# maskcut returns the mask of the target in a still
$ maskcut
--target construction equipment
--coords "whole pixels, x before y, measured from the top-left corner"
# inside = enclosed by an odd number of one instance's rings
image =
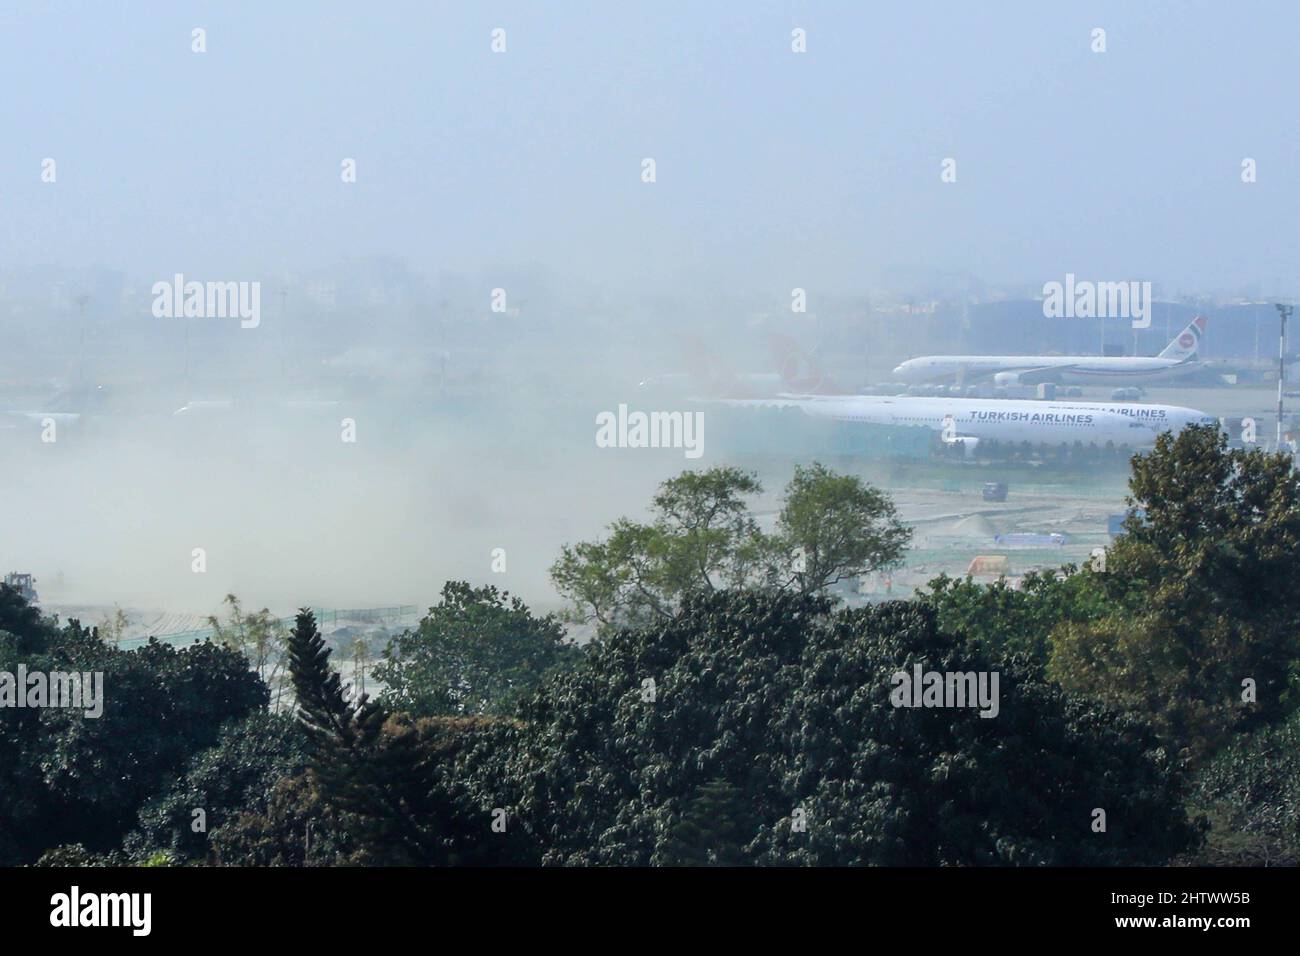
[[[3,584],[18,591],[28,604],[35,604],[39,600],[35,587],[35,578],[29,573],[11,572],[5,576]]]

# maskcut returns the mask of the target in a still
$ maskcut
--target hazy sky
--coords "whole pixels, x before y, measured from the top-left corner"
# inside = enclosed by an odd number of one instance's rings
[[[709,280],[739,288],[869,290],[873,277],[893,269],[969,271],[988,281],[1040,283],[1069,271],[1101,279],[1150,278],[1184,288],[1295,287],[1300,203],[1300,124],[1296,120],[1298,6],[1293,3],[749,3],[47,2],[8,0],[0,14],[0,262],[5,266],[105,266],[138,275],[229,279],[325,266],[344,258],[394,254],[431,273],[529,263],[613,285]],[[792,28],[807,30],[807,54],[791,53]],[[343,158],[357,159],[358,183],[340,181]],[[944,157],[957,159],[957,183],[939,181]],[[1241,183],[1244,157],[1258,161],[1258,183]],[[41,161],[57,160],[57,183],[40,183]],[[206,28],[207,53],[191,52],[192,28]],[[641,183],[642,158],[656,159],[657,183]],[[494,27],[506,29],[507,53],[490,51]],[[1105,28],[1107,52],[1092,52],[1092,28]]]

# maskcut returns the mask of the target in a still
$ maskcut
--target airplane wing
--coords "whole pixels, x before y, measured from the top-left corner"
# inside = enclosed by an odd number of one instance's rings
[[[1060,382],[1062,373],[1078,367],[1073,364],[1018,367],[984,368],[976,372],[965,365],[956,366],[954,380],[958,386],[975,382],[988,382],[995,381],[997,376],[1007,374],[1015,375],[1020,384],[1031,385],[1047,382]]]
[[[1020,384],[1029,385],[1035,385],[1043,383],[1060,383],[1063,373],[1075,369],[1075,365],[1054,365],[1016,370],[1014,372]]]

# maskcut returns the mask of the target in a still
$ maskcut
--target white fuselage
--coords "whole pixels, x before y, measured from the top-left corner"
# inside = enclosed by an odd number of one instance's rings
[[[1028,380],[1057,382],[1067,384],[1124,385],[1152,383],[1172,379],[1197,370],[1201,363],[1186,359],[1126,356],[1121,357],[952,355],[948,356],[927,356],[906,360],[892,371],[899,381],[917,384],[961,379],[966,382],[993,377],[1003,373],[1022,375]]]
[[[1161,431],[1178,431],[1190,424],[1218,424],[1216,419],[1196,410],[1175,406],[1126,403],[1076,402],[928,397],[822,396],[787,395],[777,399],[726,401],[729,405],[779,407],[797,407],[810,416],[897,426],[922,426],[946,434],[951,438],[1042,445],[1081,444],[1149,447]]]

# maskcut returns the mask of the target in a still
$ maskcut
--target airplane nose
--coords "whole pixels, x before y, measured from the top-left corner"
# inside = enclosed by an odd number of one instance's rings
[[[897,376],[901,376],[907,371],[904,364],[900,364],[893,369],[893,374]]]

